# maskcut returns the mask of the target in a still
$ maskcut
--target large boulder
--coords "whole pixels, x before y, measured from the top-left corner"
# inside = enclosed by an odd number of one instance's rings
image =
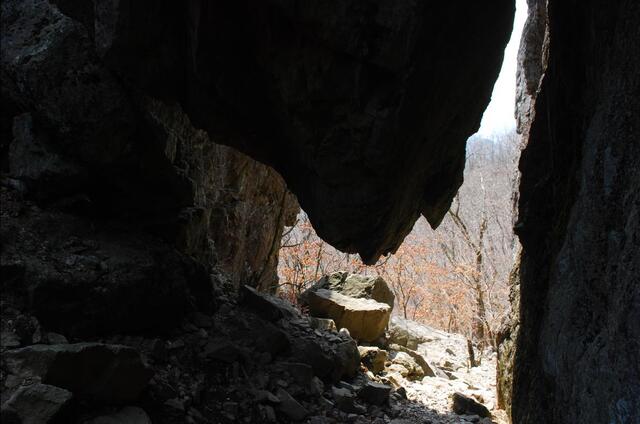
[[[374,300],[349,297],[334,291],[324,289],[320,289],[309,293],[308,300],[311,315],[333,319],[339,328],[347,328],[354,339],[369,342],[374,341],[383,335],[391,314],[391,307],[387,304],[378,302]]]
[[[6,351],[4,357],[6,368],[10,373],[25,378],[39,378],[42,383],[57,386],[70,391],[77,395],[109,403],[122,403],[136,400],[146,386],[153,373],[144,363],[136,350],[126,346],[95,343],[78,343],[59,345],[34,345],[24,348]]]
[[[310,292],[322,289],[335,291],[347,296],[358,298],[366,298],[376,300],[377,302],[386,303],[392,308],[394,307],[395,296],[384,279],[379,276],[368,276],[356,274],[352,274],[342,271],[338,271],[322,278],[300,295],[300,302],[307,305]]]

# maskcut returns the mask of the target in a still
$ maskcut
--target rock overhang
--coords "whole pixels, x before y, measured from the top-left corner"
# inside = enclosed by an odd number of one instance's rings
[[[515,6],[513,0],[478,3],[423,2],[387,0],[297,3],[249,0],[244,2],[194,1],[186,4],[167,2],[105,2],[91,12],[69,2],[57,1],[61,10],[95,29],[93,35],[97,53],[106,65],[137,90],[183,106],[195,126],[206,130],[214,142],[230,145],[277,169],[308,214],[319,236],[343,252],[359,253],[365,263],[374,263],[381,255],[394,252],[422,213],[434,228],[440,223],[462,181],[466,139],[476,131],[498,75],[511,30]]]

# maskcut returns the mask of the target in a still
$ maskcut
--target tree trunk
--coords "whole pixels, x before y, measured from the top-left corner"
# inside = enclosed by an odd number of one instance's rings
[[[471,367],[475,367],[479,364],[476,362],[474,349],[472,343],[470,339],[467,339],[467,346],[469,358],[469,366]]]

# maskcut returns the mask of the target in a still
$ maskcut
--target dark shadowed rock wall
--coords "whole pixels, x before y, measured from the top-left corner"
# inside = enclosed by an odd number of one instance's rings
[[[42,216],[49,216],[46,227],[57,230],[57,234],[41,233],[40,237],[60,258],[27,271],[27,280],[34,282],[40,278],[73,250],[62,246],[65,238],[93,238],[83,229],[83,219],[92,221],[97,233],[114,226],[119,227],[106,247],[98,240],[82,254],[89,256],[102,249],[101,257],[118,251],[117,245],[136,245],[142,256],[130,255],[126,268],[133,273],[136,266],[147,267],[158,276],[144,280],[151,288],[164,272],[161,258],[144,259],[146,246],[181,255],[210,273],[214,269],[228,275],[234,285],[249,284],[270,290],[276,283],[277,252],[283,225],[295,217],[298,206],[280,176],[273,170],[228,147],[217,144],[203,131],[195,129],[178,104],[157,99],[126,83],[103,64],[93,40],[95,28],[68,17],[46,1],[2,2],[2,108],[3,143],[2,150],[3,185],[14,194],[36,203],[38,211],[19,225],[32,228]],[[37,252],[23,245],[28,240],[9,233],[3,248],[3,264],[17,261],[29,269],[28,256]],[[96,276],[73,269],[63,280],[70,285],[82,285]],[[13,226],[5,215],[3,230]],[[112,270],[108,268],[100,278],[108,279]],[[156,238],[153,242],[143,233]],[[84,16],[93,14],[92,8]]]
[[[520,72],[532,75],[529,107],[524,95],[520,97],[520,129],[527,137],[520,165],[521,173],[519,219],[516,229],[523,246],[520,274],[520,312],[514,364],[512,416],[515,423],[634,423],[640,421],[640,272],[640,75],[640,3],[628,0],[615,2],[593,1],[548,1],[548,38],[542,43],[542,27],[528,28],[538,35],[524,39],[530,62],[522,61]],[[535,11],[544,2],[531,2]],[[543,75],[538,87],[537,75]]]

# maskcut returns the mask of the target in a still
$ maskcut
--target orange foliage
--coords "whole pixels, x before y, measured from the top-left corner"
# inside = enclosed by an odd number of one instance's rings
[[[381,275],[397,295],[394,313],[451,332],[458,332],[483,344],[493,342],[493,336],[509,310],[508,291],[508,277],[518,250],[518,245],[512,230],[513,211],[511,195],[513,188],[513,175],[518,152],[517,137],[512,133],[506,133],[491,140],[479,138],[468,143],[465,181],[449,212],[437,231],[433,231],[423,218],[419,219],[411,232],[395,254],[382,258],[373,266],[364,266],[358,256],[340,252],[324,242],[317,236],[306,215],[302,211],[295,226],[285,229],[279,261],[280,295],[295,303],[298,294],[324,275],[340,270],[368,275]]]
[[[301,213],[295,226],[286,230],[280,253],[279,272],[280,282],[279,295],[295,304],[299,294],[324,275],[337,271],[345,271],[367,275],[379,275],[385,279],[396,295],[395,314],[452,332],[465,332],[465,323],[470,323],[473,313],[468,306],[471,299],[466,286],[462,285],[455,274],[466,272],[465,266],[453,268],[443,262],[433,234],[428,235],[424,234],[427,225],[424,220],[420,220],[395,254],[381,258],[374,266],[365,266],[356,255],[339,252],[317,236],[305,214]]]

